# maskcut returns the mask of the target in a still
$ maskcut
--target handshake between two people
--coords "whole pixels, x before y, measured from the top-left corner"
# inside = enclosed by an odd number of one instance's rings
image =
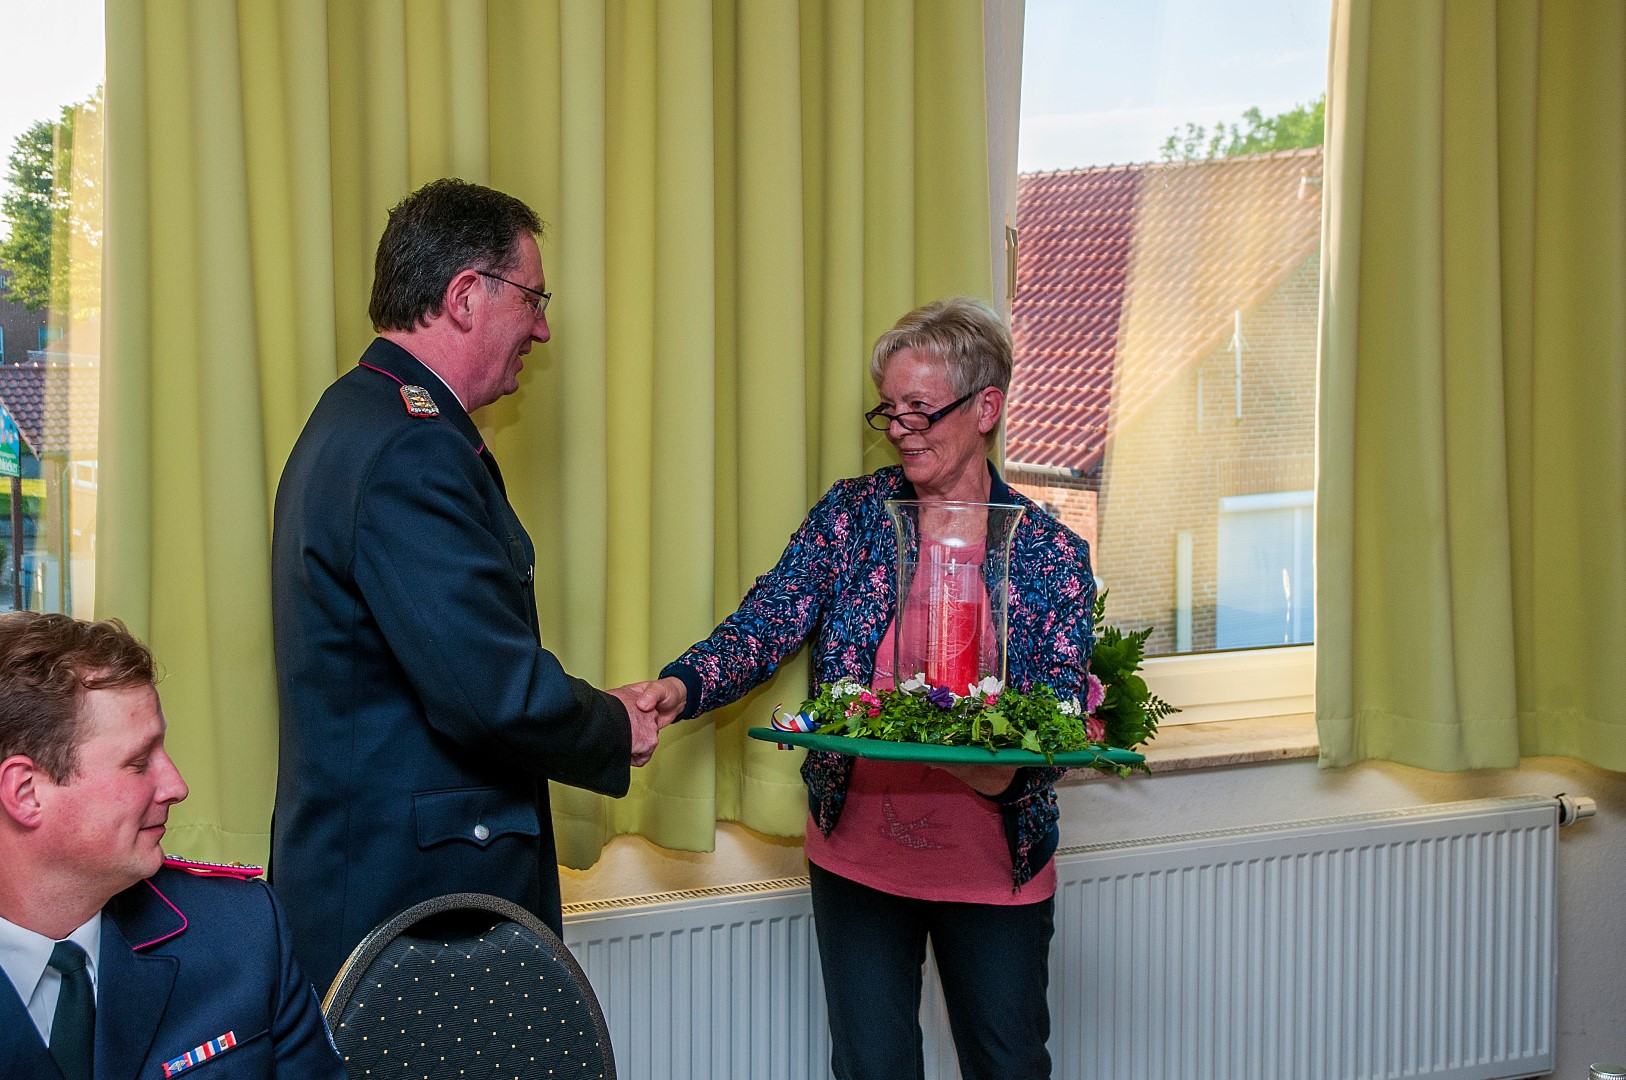
[[[625,705],[631,726],[631,764],[635,767],[644,766],[650,761],[657,747],[659,732],[681,716],[687,702],[687,688],[679,678],[668,677],[662,679],[633,683],[607,691]]]

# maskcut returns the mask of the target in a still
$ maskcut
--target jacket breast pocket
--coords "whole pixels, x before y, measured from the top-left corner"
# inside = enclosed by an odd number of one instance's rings
[[[501,836],[539,837],[540,825],[534,804],[497,788],[467,788],[416,793],[412,796],[417,842],[421,850],[444,843],[460,841],[484,848]]]

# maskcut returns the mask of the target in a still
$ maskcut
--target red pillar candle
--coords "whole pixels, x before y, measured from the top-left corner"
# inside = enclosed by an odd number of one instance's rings
[[[934,551],[925,568],[929,576],[929,603],[927,617],[926,680],[933,686],[944,687],[959,695],[965,695],[970,685],[978,681],[984,613],[980,566],[975,563],[954,561],[950,552],[940,559]]]

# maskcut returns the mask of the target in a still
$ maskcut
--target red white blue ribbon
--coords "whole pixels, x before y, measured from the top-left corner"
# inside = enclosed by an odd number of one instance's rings
[[[801,732],[808,733],[815,732],[821,726],[820,721],[805,714],[795,713],[781,714],[781,706],[776,706],[771,721],[771,725],[774,730],[789,732]]]
[[[236,1046],[237,1042],[233,1031],[228,1032],[204,1043],[190,1051],[164,1064],[163,1073],[166,1078],[173,1077]]]
[[[785,732],[799,732],[808,733],[815,732],[820,726],[820,721],[806,714],[796,713],[781,713],[783,705],[776,705],[770,720],[771,727],[775,730]],[[778,743],[778,748],[784,750],[793,748],[788,744]]]

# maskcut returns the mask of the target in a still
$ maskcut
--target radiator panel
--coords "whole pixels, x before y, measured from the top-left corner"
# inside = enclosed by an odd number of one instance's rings
[[[579,905],[567,910],[564,939],[599,994],[609,1026],[620,1077],[773,1078],[812,1080],[828,1076],[829,1044],[806,878],[764,883],[743,895],[738,890],[707,890],[663,896],[659,901],[637,905]]]
[[[1556,808],[1552,800],[1530,796],[1064,850],[1058,855],[1057,932],[1051,959],[1052,1052],[1056,1078],[1135,1080],[1179,1076],[1221,1080],[1424,1077],[1434,1080],[1494,1080],[1547,1073],[1554,1065],[1556,970]],[[565,939],[601,995],[622,1077],[822,1078],[829,1075],[823,995],[805,878],[567,908]],[[935,973],[929,961],[923,1017],[928,1076],[958,1076]]]
[[[1165,843],[1080,849],[1061,856],[1057,947],[1052,956],[1053,1052],[1060,1077],[1423,1077],[1500,1078],[1540,1074],[1554,1066],[1556,963],[1556,812],[1550,800],[1489,800],[1478,803],[1310,823],[1295,827],[1182,838]]]

